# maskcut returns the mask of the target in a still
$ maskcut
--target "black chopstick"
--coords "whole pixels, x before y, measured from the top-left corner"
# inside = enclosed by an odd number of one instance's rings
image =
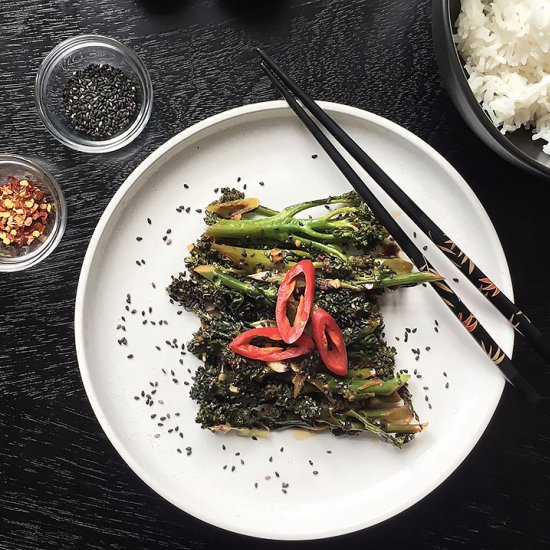
[[[550,362],[550,339],[544,337],[541,332],[530,320],[464,252],[459,246],[438,227],[435,223],[351,137],[297,85],[295,81],[289,76],[262,50],[258,50],[259,55],[277,76],[373,179],[452,262],[468,279],[496,308],[542,357]]]
[[[262,62],[261,67],[292,109],[333,161],[356,191],[369,206],[373,213],[386,228],[417,268],[421,271],[437,273],[422,253],[369,189],[331,142],[267,65]],[[441,281],[431,282],[432,287],[461,323],[477,342],[510,383],[514,385],[527,402],[535,404],[540,401],[541,397],[526,378],[519,372],[508,357],[454,292],[447,284]]]

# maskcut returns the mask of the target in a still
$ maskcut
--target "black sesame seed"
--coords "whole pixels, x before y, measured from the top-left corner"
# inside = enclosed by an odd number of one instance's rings
[[[314,154],[310,157],[313,159],[319,158],[318,157],[318,155],[316,154]]]
[[[139,102],[136,89],[136,82],[119,68],[106,64],[91,64],[74,72],[65,85],[62,94],[64,102],[64,114],[74,129],[97,140],[108,139],[119,133],[130,125],[138,108]]]
[[[314,474],[312,475],[317,475],[320,473],[316,470],[315,469],[312,473]]]
[[[152,222],[150,218],[147,218],[147,222],[150,226],[152,223]]]
[[[126,357],[129,359],[133,359],[134,357],[134,355],[132,354],[130,354]]]
[[[189,189],[189,185],[188,184],[184,184],[183,186],[185,189]]]
[[[236,468],[234,465],[231,467],[231,471],[234,472]]]

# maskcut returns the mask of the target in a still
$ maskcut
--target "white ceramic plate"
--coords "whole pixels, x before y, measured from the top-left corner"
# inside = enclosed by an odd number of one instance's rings
[[[82,377],[90,402],[105,432],[126,462],[148,485],[179,508],[207,522],[235,532],[271,539],[313,539],[343,534],[376,524],[406,509],[437,487],[464,459],[483,433],[496,407],[503,388],[503,378],[430,288],[417,287],[389,295],[383,300],[387,340],[398,348],[397,368],[417,369],[423,378],[413,377],[410,386],[421,419],[431,426],[401,451],[372,437],[335,437],[327,433],[304,439],[292,431],[273,433],[268,439],[255,441],[235,436],[219,436],[203,430],[194,422],[196,406],[187,394],[197,359],[167,345],[166,341],[186,342],[198,324],[194,316],[170,304],[164,289],[173,275],[182,269],[186,246],[205,229],[198,209],[214,199],[214,187],[247,185],[247,192],[277,209],[292,202],[348,191],[346,182],[283,102],[268,102],[235,109],[201,122],[168,141],[139,166],[117,192],[100,221],[89,246],[79,282],[75,318],[76,345]],[[412,134],[385,119],[351,107],[326,103],[322,105],[472,257],[511,298],[512,290],[507,266],[498,238],[482,206],[456,171],[436,152]],[[506,352],[511,353],[514,333],[429,245],[428,256],[450,280]],[[411,234],[417,228],[385,197],[383,201]],[[151,393],[150,382],[157,383],[154,407],[146,406],[140,392]],[[421,349],[420,360],[416,362],[411,347]],[[189,213],[175,211],[179,205],[192,207]],[[405,328],[415,329],[403,343]],[[422,247],[428,242],[418,234],[417,241]],[[162,240],[169,228],[171,244]],[[286,495],[281,491],[283,482],[289,484]],[[116,342],[126,336],[127,346]]]

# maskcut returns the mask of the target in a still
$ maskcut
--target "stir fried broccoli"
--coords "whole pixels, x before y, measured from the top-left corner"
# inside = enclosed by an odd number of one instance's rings
[[[168,289],[171,298],[199,316],[201,324],[187,348],[204,361],[196,373],[190,396],[200,404],[196,422],[215,432],[235,431],[244,435],[262,435],[269,431],[293,427],[314,430],[329,430],[338,435],[371,432],[400,447],[423,428],[414,412],[406,385],[409,375],[395,372],[395,350],[387,345],[382,337],[383,321],[376,298],[386,289],[437,280],[433,274],[412,272],[412,265],[395,254],[396,246],[368,208],[355,193],[301,203],[276,211],[234,189],[224,188],[220,199],[207,207],[205,217],[207,228],[203,236],[192,245],[185,261],[187,270],[173,279]],[[280,362],[268,362],[246,358],[231,351],[228,345],[236,336],[253,327],[274,326],[274,309],[279,285],[287,271],[303,259],[311,260],[315,268],[315,304],[328,312],[341,327],[347,350],[349,369],[345,377],[336,376],[327,370],[316,351],[304,356]],[[324,205],[329,209],[319,217],[307,216],[305,210]]]

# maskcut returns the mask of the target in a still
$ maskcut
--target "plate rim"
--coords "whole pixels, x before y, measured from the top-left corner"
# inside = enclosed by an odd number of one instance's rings
[[[74,323],[75,346],[79,370],[88,400],[103,431],[120,456],[142,482],[178,509],[210,525],[235,533],[268,540],[318,540],[355,532],[381,523],[408,509],[431,493],[449,477],[469,455],[487,428],[495,412],[503,392],[505,381],[502,376],[499,391],[490,405],[482,426],[462,455],[456,457],[438,478],[433,480],[420,491],[382,514],[363,522],[342,528],[332,528],[312,536],[308,533],[287,536],[283,533],[260,533],[251,529],[235,529],[229,523],[189,511],[171,498],[155,480],[126,449],[123,443],[112,427],[93,388],[84,348],[83,318],[85,298],[91,269],[97,249],[104,231],[114,212],[135,183],[150,169],[166,155],[183,142],[204,130],[226,121],[264,111],[290,110],[285,100],[273,100],[244,105],[216,114],[194,124],[175,135],[152,152],[135,168],[121,185],[109,202],[97,223],[87,248],[79,277],[75,302]],[[482,215],[485,230],[489,239],[498,245],[497,256],[504,279],[501,289],[513,300],[513,289],[509,267],[501,242],[488,214],[476,195],[460,174],[440,153],[419,137],[391,120],[362,109],[334,102],[318,101],[319,105],[329,112],[347,115],[375,124],[398,135],[422,151],[444,170]],[[512,330],[509,339],[504,338],[501,347],[511,356],[515,335]]]

